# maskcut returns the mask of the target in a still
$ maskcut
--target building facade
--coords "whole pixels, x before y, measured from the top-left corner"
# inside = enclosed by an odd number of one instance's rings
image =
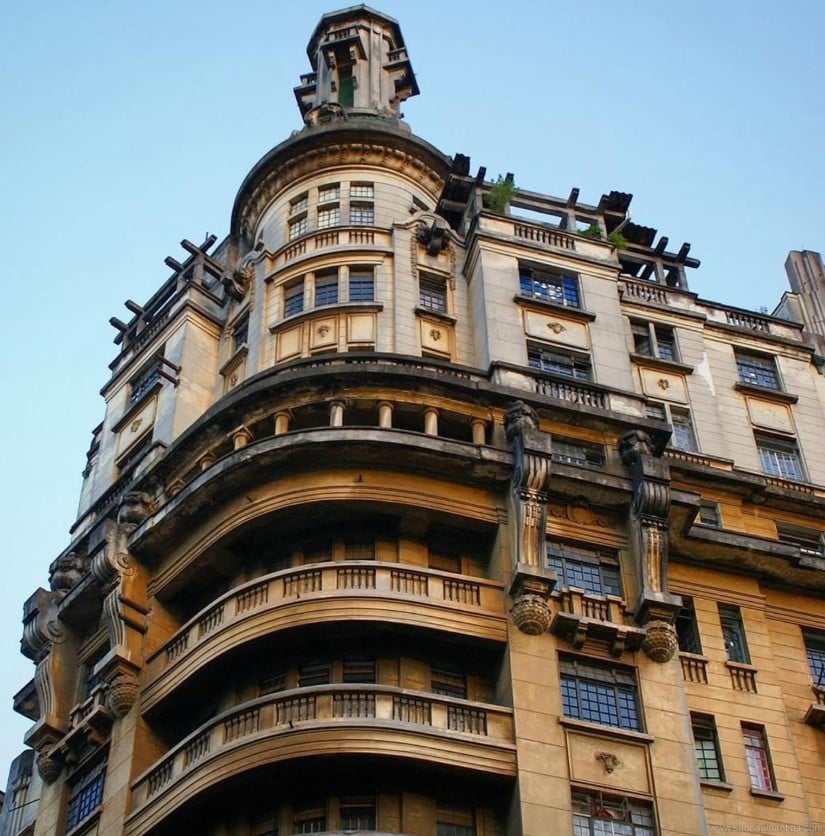
[[[104,388],[105,418],[93,434],[72,542],[24,607],[23,651],[35,664],[34,678],[15,697],[16,708],[34,722],[9,782],[1,834],[247,835],[368,832],[462,836],[573,834],[701,834],[722,826],[758,830],[779,823],[801,829],[825,824],[825,613],[823,380],[800,323],[699,299],[687,282],[698,261],[628,215],[631,195],[613,191],[594,204],[518,190],[509,177],[494,185],[461,154],[451,158],[410,132],[398,107],[418,90],[399,25],[360,5],[322,17],[307,46],[311,67],[295,91],[305,127],[262,157],[240,187],[224,241],[184,242],[184,260],[165,259],[173,274],[145,304],[128,303],[129,320],[114,319],[118,352]]]

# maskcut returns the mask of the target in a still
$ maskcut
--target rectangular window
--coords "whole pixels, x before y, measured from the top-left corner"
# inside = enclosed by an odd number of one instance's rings
[[[350,269],[349,284],[349,302],[365,302],[374,300],[374,275],[371,269],[362,268]]]
[[[441,550],[429,548],[428,553],[428,567],[432,569],[459,574],[461,573],[461,559],[458,554],[450,553]]]
[[[161,370],[162,360],[159,356],[137,374],[131,383],[130,400],[130,404],[136,403],[146,396],[161,379]]]
[[[232,344],[233,352],[238,351],[242,346],[247,344],[249,332],[249,320],[248,316],[244,316],[234,327],[232,331]]]
[[[306,212],[308,205],[308,193],[304,192],[292,200],[289,205],[289,212],[290,216],[294,215],[301,212]]]
[[[360,537],[349,539],[345,543],[345,560],[375,560],[376,556],[375,540],[372,538]]]
[[[436,836],[476,836],[474,812],[471,808],[438,803],[436,817]]]
[[[720,782],[724,782],[724,775],[714,718],[708,715],[696,714],[691,714],[691,719],[695,750],[700,778],[704,780]]]
[[[735,355],[739,378],[740,382],[746,384],[774,390],[780,390],[781,386],[774,358],[759,355],[755,355],[737,351]]]
[[[552,441],[552,460],[561,463],[584,467],[590,467],[603,468],[605,464],[605,457],[603,447],[585,442],[553,436]]]
[[[322,833],[327,831],[327,821],[325,805],[320,802],[315,802],[310,804],[296,805],[293,817],[293,833],[298,834],[309,834]]]
[[[308,220],[306,215],[289,221],[289,230],[288,237],[290,241],[294,240],[304,235],[308,232]]]
[[[750,664],[750,660],[740,608],[733,605],[719,604],[718,608],[724,643],[728,660],[737,663]]]
[[[573,836],[655,836],[656,831],[653,810],[650,804],[625,798],[609,797],[599,793],[573,792]]]
[[[533,345],[528,345],[528,363],[531,368],[582,381],[591,381],[591,365],[589,359],[584,356],[546,349]]]
[[[350,195],[351,199],[374,200],[374,185],[371,183],[352,183],[350,189]]]
[[[340,800],[340,828],[346,832],[374,831],[376,827],[376,805],[374,796],[342,796]]]
[[[336,201],[340,200],[340,186],[338,183],[319,188],[319,198],[318,196],[319,203],[324,203]]]
[[[779,542],[798,547],[802,556],[822,558],[825,554],[825,544],[822,531],[780,522],[776,522]]]
[[[304,284],[302,280],[285,288],[284,293],[284,316],[287,317],[301,313],[304,308]]]
[[[776,787],[771,765],[764,727],[742,723],[743,740],[751,786],[754,790],[775,791]]]
[[[698,655],[702,655],[702,649],[698,625],[692,596],[682,595],[682,606],[678,612],[675,621],[675,627],[677,634],[678,646],[680,651]]]
[[[359,203],[351,203],[350,208],[350,225],[365,225],[370,226],[374,225],[375,217],[374,208],[372,204],[357,202]]]
[[[311,686],[329,684],[331,680],[329,663],[323,662],[311,661],[299,666],[298,687],[307,687]]]
[[[676,361],[677,357],[674,331],[671,327],[648,322],[632,322],[631,327],[635,353],[643,356],[661,359],[661,360]]]
[[[343,666],[342,681],[345,683],[376,683],[376,662],[374,658],[351,658],[343,660]]]
[[[67,816],[65,828],[66,832],[72,830],[88,818],[100,808],[102,800],[107,761],[104,759],[84,769],[71,779],[69,795]]]
[[[795,440],[762,435],[757,433],[755,438],[763,472],[768,475],[794,481],[804,481],[805,477],[798,449]]]
[[[825,634],[805,630],[804,633],[804,638],[809,669],[815,686],[821,688],[825,687]]]
[[[624,729],[638,731],[642,729],[635,674],[628,669],[595,664],[575,659],[560,659],[563,710],[565,717],[577,719]]]
[[[467,690],[466,677],[463,672],[445,667],[439,667],[433,666],[431,670],[431,692],[439,695],[463,699],[467,698]]]
[[[426,309],[437,312],[446,313],[447,309],[447,292],[445,280],[437,277],[421,275],[419,278],[419,306]]]
[[[548,542],[546,547],[547,565],[556,572],[559,586],[579,588],[590,594],[622,596],[619,566],[615,556],[605,554],[600,551],[558,542]]]
[[[287,673],[286,669],[281,669],[263,677],[260,682],[260,695],[276,693],[287,689]]]
[[[670,411],[671,415],[671,421],[672,433],[670,441],[670,445],[679,450],[690,452],[696,452],[698,448],[689,410],[675,407],[671,407]]]
[[[719,504],[713,500],[701,500],[696,524],[711,528],[721,528],[721,516]]]
[[[576,308],[581,307],[578,281],[577,277],[521,265],[519,273],[521,295],[547,302]]]
[[[252,825],[251,836],[278,836],[279,832],[278,816],[271,814],[257,817]]]
[[[315,301],[314,303],[316,307],[327,305],[337,304],[338,300],[338,274],[336,270],[332,272],[318,273],[315,278]]]
[[[340,225],[340,207],[334,206],[323,210],[319,209],[318,214],[318,230]]]

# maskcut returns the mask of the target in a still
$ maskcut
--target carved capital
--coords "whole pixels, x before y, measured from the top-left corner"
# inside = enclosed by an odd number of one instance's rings
[[[428,255],[434,257],[447,248],[449,241],[450,228],[446,221],[438,217],[420,221],[416,231],[416,240],[422,245],[426,247]]]
[[[125,494],[119,504],[117,519],[121,525],[136,527],[146,520],[150,514],[154,512],[156,503],[150,494],[144,492],[134,491]]]
[[[88,557],[72,551],[58,557],[52,564],[50,568],[50,587],[52,591],[62,591],[67,592],[80,582],[88,570]]]

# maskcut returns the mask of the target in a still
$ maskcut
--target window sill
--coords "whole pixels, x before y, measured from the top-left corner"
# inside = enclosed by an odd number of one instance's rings
[[[779,402],[793,404],[798,401],[798,396],[779,390],[738,381],[734,385],[735,390],[748,394],[756,395]]]
[[[734,786],[726,782],[709,780],[710,779],[700,779],[700,786],[704,789],[713,789],[731,793],[734,789]]]
[[[694,367],[677,361],[668,360],[632,352],[630,354],[631,360],[635,363],[670,372],[686,374],[692,374]]]
[[[725,666],[729,669],[745,672],[754,673],[754,674],[758,672],[758,668],[749,663],[739,662],[731,660],[725,660]]]
[[[414,310],[416,316],[423,317],[428,317],[437,319],[447,324],[455,324],[457,321],[457,317],[441,311],[433,310],[429,308],[418,306],[416,306]]]
[[[564,717],[559,719],[559,724],[567,728],[586,732],[595,733],[601,736],[610,737],[620,740],[645,743],[653,743],[655,739],[654,736],[642,732],[632,731],[576,719]]]
[[[755,797],[778,801],[780,802],[785,800],[784,794],[776,791],[750,787],[750,794]]]
[[[522,294],[515,294],[514,301],[520,305],[533,306],[541,310],[560,314],[564,314],[572,318],[582,321],[591,322],[596,319],[596,315],[582,308],[560,304],[535,297]]]

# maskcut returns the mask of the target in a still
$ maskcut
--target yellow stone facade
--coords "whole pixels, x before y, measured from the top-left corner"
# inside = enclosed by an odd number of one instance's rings
[[[305,127],[261,158],[239,189],[226,239],[184,244],[185,259],[166,259],[175,274],[118,329],[104,419],[95,432],[71,544],[50,567],[49,588],[37,590],[25,604],[23,650],[36,666],[33,680],[16,695],[16,708],[34,722],[25,740],[35,755],[16,764],[11,782],[39,798],[23,816],[0,818],[1,834],[272,836],[276,834],[373,832],[414,836],[691,835],[729,828],[746,832],[825,828],[825,554],[823,550],[825,387],[815,351],[796,322],[698,299],[686,282],[699,261],[629,219],[630,195],[610,191],[595,205],[513,189],[502,205],[502,189],[414,135],[399,116],[400,103],[418,90],[398,23],[364,6],[322,17],[310,41],[311,70],[295,90]]]

